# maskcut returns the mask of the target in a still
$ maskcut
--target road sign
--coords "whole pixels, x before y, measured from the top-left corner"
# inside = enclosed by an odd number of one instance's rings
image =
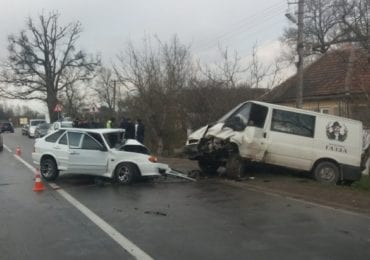
[[[99,111],[99,110],[95,104],[92,104],[89,111],[91,113],[98,113]]]
[[[61,104],[56,104],[54,110],[52,111],[57,112],[61,112],[63,108]]]

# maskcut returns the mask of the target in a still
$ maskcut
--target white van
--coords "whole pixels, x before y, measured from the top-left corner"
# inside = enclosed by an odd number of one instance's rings
[[[240,177],[244,172],[245,163],[253,161],[307,171],[312,171],[316,180],[328,183],[337,183],[341,181],[351,182],[361,178],[361,166],[362,144],[362,122],[345,118],[262,102],[254,101],[248,101],[239,105],[225,115],[215,123],[201,128],[189,135],[184,151],[189,159],[197,160],[200,168],[207,173],[215,172],[221,166],[225,167],[228,175],[232,177]]]
[[[28,132],[28,136],[31,138],[34,138],[35,136],[35,132],[36,128],[38,125],[47,122],[43,119],[30,119],[29,124]]]

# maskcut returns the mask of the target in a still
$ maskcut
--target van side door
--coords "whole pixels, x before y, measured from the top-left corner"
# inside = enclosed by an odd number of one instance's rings
[[[310,170],[312,165],[313,151],[313,143],[314,139],[316,116],[287,110],[275,109],[274,107],[272,113],[270,129],[266,131],[267,152],[265,156],[265,163],[303,170]]]

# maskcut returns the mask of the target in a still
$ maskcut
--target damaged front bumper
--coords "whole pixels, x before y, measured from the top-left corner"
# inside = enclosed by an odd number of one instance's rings
[[[183,147],[183,154],[187,156],[188,159],[193,160],[197,158],[200,154],[198,148],[198,143],[192,143],[194,144],[190,144]]]

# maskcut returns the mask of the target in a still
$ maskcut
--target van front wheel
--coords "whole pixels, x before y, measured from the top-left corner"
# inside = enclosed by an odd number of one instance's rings
[[[217,170],[220,166],[220,163],[216,161],[206,160],[207,159],[202,159],[198,161],[198,165],[202,172],[209,175],[216,174]]]
[[[234,153],[232,155],[231,153],[226,163],[226,168],[227,176],[233,179],[239,179],[243,177],[244,175],[245,168],[244,163],[241,159],[238,154]]]
[[[339,169],[336,164],[333,163],[328,161],[323,161],[319,163],[318,163],[314,170],[314,178],[318,181],[322,183],[331,184],[337,184],[340,178],[340,174]]]

